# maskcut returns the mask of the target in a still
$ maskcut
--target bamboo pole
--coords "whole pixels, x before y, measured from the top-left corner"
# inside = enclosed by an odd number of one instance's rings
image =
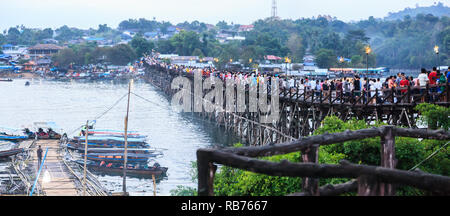
[[[153,184],[153,193],[155,197],[156,195],[156,185],[155,176],[156,175],[152,174]]]
[[[89,121],[88,119],[86,123],[85,138],[85,144],[84,161],[84,172],[83,189],[83,196],[86,196],[86,168],[87,158],[88,142],[88,136],[89,124],[88,126]]]
[[[127,138],[128,121],[129,109],[130,98],[131,86],[131,80],[129,83],[128,94],[127,111],[125,119],[125,141],[124,158],[123,175],[123,192],[125,196],[126,194],[126,181],[127,163],[127,143],[128,145]]]

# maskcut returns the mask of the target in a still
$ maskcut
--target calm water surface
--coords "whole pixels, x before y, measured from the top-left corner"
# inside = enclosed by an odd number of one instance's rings
[[[54,122],[71,136],[76,135],[75,130],[88,120],[92,120],[104,112],[126,93],[128,89],[128,83],[116,84],[108,81],[104,82],[65,82],[38,80],[32,80],[30,86],[25,86],[26,80],[17,79],[12,82],[0,82],[0,127],[20,128],[27,127],[32,127],[33,122],[48,121]],[[132,95],[130,105],[129,124],[128,129],[137,131],[148,136],[148,141],[152,147],[165,149],[163,157],[156,160],[162,165],[169,168],[168,177],[157,184],[157,195],[170,195],[170,190],[175,189],[177,185],[197,187],[191,180],[191,161],[196,161],[196,149],[204,147],[229,145],[238,141],[233,137],[224,134],[213,125],[194,117],[189,114],[177,113],[170,105],[170,100],[151,85],[141,82],[135,82],[131,91],[152,102],[149,102]],[[97,120],[96,128],[107,129],[123,130],[126,110],[126,96],[113,109]],[[153,195],[152,179],[140,179],[127,177],[127,190],[132,195]],[[118,192],[122,190],[122,178],[118,176],[99,176],[99,180],[112,192]]]

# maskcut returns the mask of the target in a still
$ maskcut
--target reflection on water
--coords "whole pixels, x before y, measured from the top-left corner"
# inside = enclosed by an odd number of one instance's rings
[[[169,168],[168,173],[168,178],[157,184],[157,195],[170,195],[170,190],[175,189],[177,185],[196,187],[190,177],[191,161],[196,161],[196,150],[203,147],[230,145],[238,140],[223,133],[212,124],[196,118],[189,114],[176,113],[170,106],[170,101],[154,87],[149,84],[134,81],[132,91],[152,102],[151,103],[132,95],[131,97],[128,129],[137,131],[148,136],[148,141],[153,147],[166,149],[163,157],[157,160],[160,164]],[[110,82],[91,82],[87,83],[75,82],[62,82],[39,80],[33,80],[30,86],[25,86],[26,80],[14,80],[14,82],[6,82],[0,83],[0,126],[17,128],[26,127],[31,127],[33,122],[44,121],[53,121],[71,136],[75,135],[74,131],[88,120],[92,120],[104,112],[120,98],[127,93],[128,83],[117,84]],[[126,97],[117,106],[97,120],[96,128],[123,130],[126,107]],[[127,177],[127,190],[132,195],[153,195],[152,179],[140,179]],[[99,176],[99,180],[109,189],[116,192],[122,190],[122,178],[115,176]]]

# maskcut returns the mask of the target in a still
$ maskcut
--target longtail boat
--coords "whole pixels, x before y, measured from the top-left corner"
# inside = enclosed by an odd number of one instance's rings
[[[124,137],[104,136],[88,136],[88,142],[91,143],[97,143],[106,144],[104,143],[111,144],[124,144],[125,140],[125,138]],[[141,138],[127,138],[127,141],[129,145],[134,145],[132,144],[139,145],[139,144],[143,145],[146,143],[145,139]],[[86,137],[82,136],[76,136],[78,137],[74,137],[73,141],[76,142],[81,143],[85,142]]]
[[[4,158],[18,154],[24,152],[24,149],[22,148],[14,148],[16,149],[4,150],[5,151],[0,151],[0,158]]]
[[[102,161],[114,163],[123,163],[124,161],[124,153],[88,153],[87,155],[87,159],[94,161]],[[161,155],[160,153],[142,154],[129,153],[128,155],[127,153],[127,162],[130,163],[146,163],[148,162],[150,158],[155,157]],[[82,154],[82,157],[84,157],[84,154]]]
[[[92,130],[88,130],[88,135],[91,136],[108,136],[119,137],[123,137],[125,136],[125,132],[123,131],[113,130],[109,130],[101,129],[103,130],[97,129],[90,129]],[[127,133],[127,137],[132,138],[145,138],[148,136],[141,135],[134,131],[130,131]]]
[[[88,144],[88,148],[124,148],[124,143],[91,143],[89,140]],[[75,149],[80,148],[84,149],[85,147],[85,142],[71,141],[70,141],[67,146],[70,149],[72,149],[77,150]],[[128,148],[132,149],[137,148],[146,148],[150,147],[149,144],[145,143],[146,144],[128,144]]]
[[[0,158],[4,158],[15,155],[19,153],[21,153],[25,150],[22,148],[16,148],[17,144],[13,143],[14,142],[4,141],[0,141]]]
[[[90,147],[88,144],[88,149],[87,152],[90,153],[123,153],[125,149],[123,148],[89,148]],[[127,150],[129,152],[127,153],[146,154],[159,152],[155,149],[151,148],[131,148]],[[83,152],[85,151],[84,146],[76,147],[71,144],[69,144],[68,143],[67,148],[78,151],[79,152]]]
[[[59,130],[60,130],[60,127],[54,122],[33,122],[34,126],[36,129],[35,137],[36,135],[38,139],[61,139],[62,135],[56,132],[54,129]]]
[[[152,178],[152,174],[157,178],[165,177],[167,173],[168,167],[161,167],[157,162],[152,166],[140,166],[131,165],[127,166],[127,177],[128,175],[140,178]],[[90,170],[98,172],[105,173],[109,175],[118,175],[122,176],[123,172],[123,165],[114,163],[108,164],[103,163],[95,161],[86,161],[86,165]],[[83,160],[77,160],[76,162],[81,165],[85,164]]]
[[[4,134],[0,134],[0,140],[12,141],[13,142],[18,142],[28,139],[28,136],[17,136]]]

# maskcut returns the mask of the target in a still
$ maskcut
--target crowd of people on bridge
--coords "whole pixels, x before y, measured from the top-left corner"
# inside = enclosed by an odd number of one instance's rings
[[[418,77],[407,76],[403,73],[399,73],[394,76],[390,76],[385,79],[377,78],[362,78],[357,75],[353,77],[329,79],[328,78],[283,76],[276,74],[263,74],[256,72],[249,73],[230,71],[222,71],[212,67],[199,68],[187,66],[170,64],[158,61],[156,58],[148,56],[144,60],[150,65],[156,65],[180,73],[192,74],[196,70],[200,70],[204,78],[216,77],[220,79],[225,83],[229,80],[233,80],[237,84],[244,84],[250,86],[256,86],[267,81],[269,91],[272,81],[278,82],[282,95],[294,96],[301,99],[310,98],[326,103],[330,101],[371,104],[388,103],[434,102],[441,101],[447,101],[447,94],[442,94],[448,86],[450,79],[450,67],[445,71],[441,72],[435,67],[429,72],[423,67]]]

